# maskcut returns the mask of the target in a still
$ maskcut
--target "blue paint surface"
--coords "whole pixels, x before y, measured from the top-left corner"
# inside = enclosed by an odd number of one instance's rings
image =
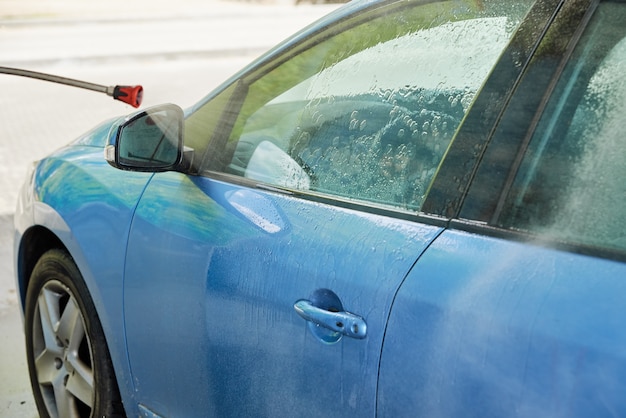
[[[620,263],[457,231],[445,231],[416,265],[398,294],[389,323],[382,357],[379,402],[381,416],[421,416],[438,417],[461,416],[490,417],[506,416],[525,417],[548,416],[585,417],[592,416],[620,416],[626,414],[626,402],[624,398],[626,366],[626,314],[622,301],[626,288],[626,265]]]
[[[147,405],[164,405],[165,415],[194,416],[200,411],[212,416],[286,416],[303,415],[374,416],[378,365],[384,329],[394,293],[418,256],[438,232],[440,228],[356,212],[201,178],[190,178],[177,173],[157,174],[145,192],[133,222],[127,254],[125,304],[130,358],[138,396]],[[339,296],[345,309],[364,317],[369,331],[366,340],[344,338],[334,345],[323,344],[308,331],[307,323],[293,310],[294,303],[321,288],[331,289]]]

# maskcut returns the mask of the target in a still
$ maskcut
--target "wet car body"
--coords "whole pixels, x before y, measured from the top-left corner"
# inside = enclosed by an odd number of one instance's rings
[[[624,294],[623,190],[618,186],[622,164],[610,157],[624,152],[612,127],[622,103],[604,87],[624,84],[621,16],[626,16],[624,2],[539,0],[500,6],[486,2],[352,2],[278,46],[184,113],[184,142],[171,145],[178,153],[167,167],[156,159],[139,163],[140,146],[121,159],[121,132],[136,121],[183,121],[163,107],[103,124],[35,165],[21,194],[15,219],[17,285],[25,310],[34,390],[45,394],[68,388],[63,399],[71,410],[77,399],[95,412],[109,398],[97,388],[103,379],[92,353],[87,369],[93,368],[92,397],[69,385],[76,370],[64,356],[59,377],[43,381],[38,361],[51,350],[39,347],[38,326],[45,302],[34,305],[27,289],[40,270],[36,263],[52,249],[68,254],[80,274],[95,312],[82,314],[88,336],[96,319],[101,326],[121,402],[127,416],[615,416],[626,411],[626,340]],[[53,280],[52,290],[81,299],[80,293]],[[58,405],[41,396],[40,406]],[[60,351],[69,359],[70,345]]]

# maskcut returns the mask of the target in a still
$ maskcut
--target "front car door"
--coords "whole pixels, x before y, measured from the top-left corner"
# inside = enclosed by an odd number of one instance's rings
[[[584,417],[623,416],[626,412],[626,311],[624,307],[626,276],[625,145],[623,131],[626,102],[626,3],[614,1],[594,2],[566,2],[547,32],[499,123],[456,221],[429,248],[406,279],[393,306],[383,350],[379,396],[380,416],[457,416]]]
[[[489,1],[410,2],[354,5],[361,10],[322,31],[311,30],[299,43],[283,45],[281,53],[261,62],[190,111],[186,125],[185,144],[194,151],[193,176],[176,173],[156,174],[147,187],[134,216],[127,251],[124,303],[128,349],[137,399],[145,416],[374,416],[381,347],[394,295],[418,257],[443,229],[443,221],[419,212],[437,170],[469,106],[531,4],[525,1],[509,8]]]

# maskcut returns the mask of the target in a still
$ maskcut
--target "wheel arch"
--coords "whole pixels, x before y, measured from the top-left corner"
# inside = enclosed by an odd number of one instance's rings
[[[24,313],[27,292],[33,270],[43,255],[50,250],[60,250],[65,252],[74,262],[80,274],[84,277],[86,272],[81,268],[80,255],[78,261],[71,249],[71,242],[68,246],[61,237],[51,229],[38,223],[30,227],[22,233],[15,248],[15,263],[19,303]],[[104,333],[104,342],[111,357],[115,378],[117,382],[117,389],[121,395],[126,411],[131,417],[135,403],[128,395],[132,393],[129,372],[126,368],[127,358],[123,355],[119,358],[119,349],[115,341],[111,341],[108,327],[102,322],[103,316],[99,303],[100,299],[94,299],[93,289],[89,286],[89,280],[85,280],[85,285],[94,304],[95,312],[102,326]]]
[[[52,249],[58,249],[66,251],[69,255],[69,251],[58,236],[48,228],[40,225],[35,225],[24,232],[19,243],[16,260],[18,294],[22,308],[24,305],[29,281],[32,272],[37,262],[43,254]]]

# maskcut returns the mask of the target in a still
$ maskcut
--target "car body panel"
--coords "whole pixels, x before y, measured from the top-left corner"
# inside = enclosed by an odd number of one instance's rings
[[[128,346],[139,403],[164,416],[292,416],[297,415],[374,416],[378,362],[384,331],[393,295],[415,260],[442,228],[325,205],[200,177],[187,177],[178,173],[155,174],[136,211],[129,240],[125,288],[125,305]],[[362,340],[345,337],[335,344],[320,343],[293,309],[296,300],[309,298],[317,289],[330,289],[340,297],[345,309],[365,318],[368,336]]]
[[[103,163],[103,147],[79,145],[83,142],[104,144],[104,136],[108,123],[78,139],[76,144],[61,149],[39,162],[32,176],[32,190],[22,192],[16,215],[16,271],[24,273],[20,259],[24,257],[25,245],[22,239],[37,228],[43,228],[51,232],[62,244],[72,256],[80,270],[96,307],[109,344],[120,387],[124,387],[123,394],[129,396],[133,393],[130,378],[124,333],[123,304],[123,269],[128,231],[135,206],[152,174],[123,172]],[[19,280],[18,285],[22,305],[25,297],[26,282]],[[126,398],[129,405],[135,404]]]
[[[425,416],[434,417],[467,416],[482,417],[515,416],[523,417],[552,416],[582,417],[621,416],[626,410],[625,390],[626,358],[626,313],[622,301],[626,288],[626,264],[552,249],[532,242],[518,242],[447,229],[420,259],[398,293],[389,323],[382,356],[379,395],[380,417]],[[412,355],[406,355],[409,346]]]

